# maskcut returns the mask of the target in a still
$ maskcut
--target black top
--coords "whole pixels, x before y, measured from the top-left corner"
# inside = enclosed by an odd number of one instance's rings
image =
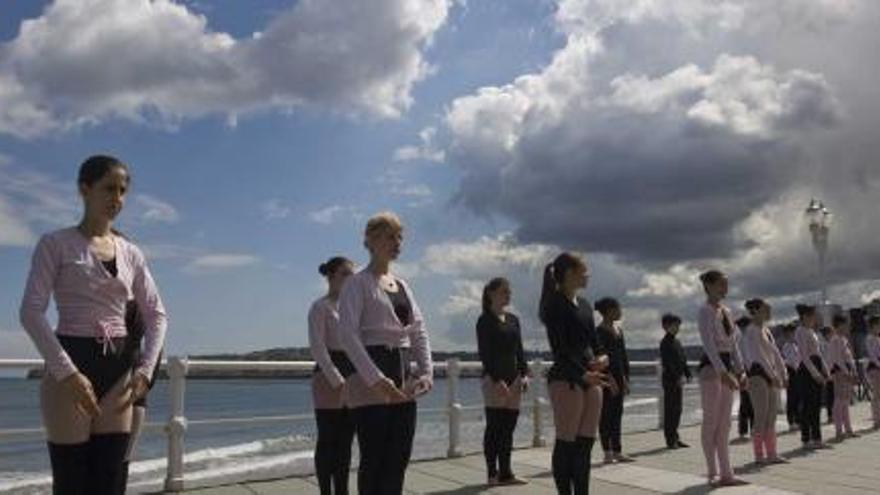
[[[622,330],[616,333],[600,325],[597,328],[597,338],[599,346],[607,353],[609,360],[609,372],[615,379],[618,383],[622,385],[624,379],[629,380],[630,372],[630,366],[626,348],[625,340]]]
[[[397,282],[398,290],[395,292],[385,290],[392,304],[395,314],[404,326],[411,324],[412,314],[412,306],[402,284]]]
[[[577,305],[557,291],[547,298],[545,312],[545,323],[549,342],[554,361],[547,375],[549,381],[564,381],[581,386],[585,386],[583,378],[589,364],[594,360],[596,355],[604,353],[597,342],[592,306],[586,299],[578,298]]]
[[[683,347],[678,339],[673,334],[667,333],[660,342],[660,350],[662,369],[662,379],[665,384],[677,384],[683,375],[690,380],[692,376],[688,366],[686,356]]]
[[[528,372],[528,367],[524,354],[521,335],[521,330],[518,318],[514,314],[506,313],[503,323],[494,313],[484,312],[477,321],[476,328],[478,353],[483,366],[483,376],[487,375],[495,382],[503,380],[509,384],[513,382],[518,376],[525,376]]]
[[[101,262],[107,271],[115,278],[118,274],[118,270],[115,256],[113,259],[106,261]]]

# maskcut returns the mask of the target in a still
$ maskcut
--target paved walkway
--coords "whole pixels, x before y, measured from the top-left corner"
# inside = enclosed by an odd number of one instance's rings
[[[834,445],[834,449],[811,452],[800,450],[799,434],[782,434],[779,439],[779,450],[791,463],[760,468],[751,465],[751,444],[731,446],[731,457],[738,475],[752,484],[746,486],[713,490],[704,482],[705,465],[699,443],[699,426],[681,429],[683,440],[691,444],[691,448],[672,451],[663,448],[662,433],[655,431],[625,435],[623,443],[625,451],[636,459],[636,463],[605,466],[600,465],[601,448],[594,450],[591,494],[635,495],[669,493],[692,495],[711,493],[738,495],[786,495],[791,494],[844,495],[880,493],[880,431],[869,431],[868,406],[863,403],[852,409],[856,428],[862,436]],[[524,486],[487,488],[484,484],[485,470],[481,454],[469,455],[461,458],[432,460],[413,463],[407,472],[406,493],[442,495],[509,494],[554,494],[555,490],[549,470],[550,452],[548,448],[520,449],[514,453],[514,468],[518,475],[527,479],[530,483]],[[238,484],[186,492],[193,495],[319,494],[313,477]],[[827,425],[822,432],[826,439],[832,437],[833,429]],[[353,494],[355,476],[351,477]]]

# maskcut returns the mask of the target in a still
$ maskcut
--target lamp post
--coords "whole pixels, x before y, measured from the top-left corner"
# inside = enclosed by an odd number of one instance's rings
[[[819,267],[820,289],[820,299],[819,304],[823,311],[828,304],[828,298],[825,272],[829,233],[832,221],[832,215],[828,208],[821,202],[813,198],[805,212],[809,223],[809,227],[812,238],[812,244],[818,255]]]

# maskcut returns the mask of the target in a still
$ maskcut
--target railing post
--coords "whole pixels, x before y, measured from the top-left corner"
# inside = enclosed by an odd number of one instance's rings
[[[663,430],[664,426],[664,408],[665,410],[664,399],[663,373],[662,361],[658,360],[655,365],[656,369],[656,374],[659,386],[657,399],[658,409],[658,428]]]
[[[543,382],[543,363],[541,359],[537,358],[530,363],[531,383],[532,408],[533,422],[533,439],[532,443],[533,447],[543,447],[547,444],[543,434],[543,410],[548,401],[541,396],[540,386]]]
[[[449,425],[449,445],[447,453],[447,458],[458,457],[463,455],[459,448],[460,425],[461,421],[462,407],[457,398],[457,390],[460,373],[459,358],[452,358],[447,360],[447,375],[448,393],[447,402]]]
[[[183,490],[184,480],[183,465],[183,458],[185,449],[184,440],[184,435],[187,428],[187,422],[184,414],[185,396],[185,383],[188,365],[187,359],[175,355],[167,360],[167,369],[170,381],[170,415],[165,429],[168,436],[168,454],[165,484],[165,491],[177,492]]]

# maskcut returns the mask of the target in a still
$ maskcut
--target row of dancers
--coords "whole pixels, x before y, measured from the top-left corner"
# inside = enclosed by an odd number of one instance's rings
[[[168,317],[144,256],[136,244],[113,228],[131,183],[130,168],[113,156],[91,156],[81,165],[77,182],[84,209],[80,224],[43,235],[35,248],[20,310],[21,323],[46,363],[40,398],[55,494],[124,494],[127,460],[139,423],[136,403],[143,405],[164,345]],[[360,272],[344,257],[333,258],[319,268],[328,281],[328,294],[314,303],[309,312],[309,338],[316,363],[312,389],[318,432],[315,462],[322,493],[347,493],[352,441],[357,438],[360,456],[356,482],[360,495],[402,494],[405,473],[411,456],[417,416],[416,400],[433,388],[433,366],[425,321],[412,288],[390,268],[402,251],[404,226],[394,213],[382,213],[369,218],[363,235],[370,262]],[[590,455],[598,435],[608,462],[632,461],[622,452],[620,431],[624,397],[629,390],[629,370],[619,302],[608,297],[595,302],[603,320],[596,325],[593,306],[582,295],[589,281],[589,267],[580,255],[564,251],[545,267],[538,317],[545,327],[553,361],[546,376],[556,435],[551,460],[553,478],[560,494],[589,492]],[[818,395],[825,380],[848,377],[851,361],[842,347],[837,370],[822,359],[815,336],[815,308],[799,307],[802,325],[796,332],[800,357],[797,372],[789,376],[766,328],[771,308],[761,300],[748,301],[750,325],[744,333],[750,349],[743,358],[736,345],[739,334],[724,303],[728,278],[714,270],[701,278],[708,300],[699,311],[698,326],[704,352],[699,375],[704,414],[702,440],[710,481],[736,483],[726,454],[733,392],[748,385],[759,416],[754,432],[764,458],[776,462],[773,393],[789,379],[796,379],[802,393],[799,420],[807,445],[822,446],[818,422]],[[510,455],[521,395],[529,385],[518,318],[509,311],[511,284],[500,277],[487,283],[476,331],[484,370],[483,385],[487,422],[484,442],[489,484],[523,483],[511,470]],[[668,314],[662,323],[668,335],[661,344],[667,412],[666,442],[671,449],[685,447],[677,435],[683,381],[691,377],[676,335],[682,319]],[[878,377],[880,353],[876,320],[872,324],[872,377]],[[45,313],[53,297],[59,315],[54,329]]]

